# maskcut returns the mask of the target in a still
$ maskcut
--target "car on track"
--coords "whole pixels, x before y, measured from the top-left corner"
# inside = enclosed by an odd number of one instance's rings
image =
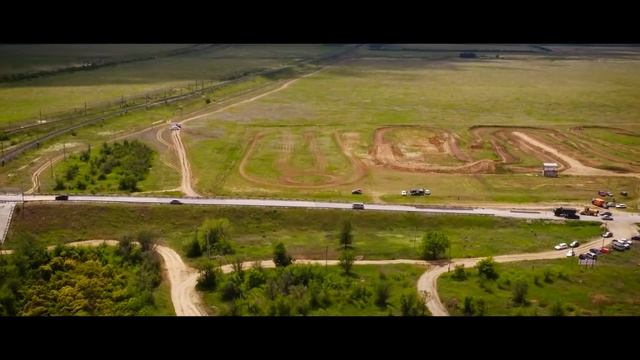
[[[565,243],[561,243],[557,245],[554,248],[557,250],[563,250],[568,248],[568,245]]]
[[[613,217],[611,216],[606,216],[602,217],[602,220],[606,220],[609,221],[613,220]]]
[[[603,216],[612,216],[612,213],[607,211],[608,212],[604,212],[599,215]]]
[[[352,205],[352,209],[363,210],[365,209],[364,204],[362,203],[353,203]]]
[[[578,241],[574,241],[570,243],[569,246],[569,247],[574,248],[579,246],[580,244],[580,242]]]
[[[55,200],[68,200],[69,196],[68,198],[68,195],[59,195],[55,197]]]
[[[174,205],[178,205],[182,204],[182,202],[176,199],[173,200],[172,201],[171,199],[170,204]]]

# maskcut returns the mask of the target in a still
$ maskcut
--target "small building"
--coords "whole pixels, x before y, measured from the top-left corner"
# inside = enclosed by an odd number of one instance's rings
[[[559,167],[557,163],[543,163],[543,170],[542,172],[543,176],[548,177],[557,177],[558,175],[558,169]]]

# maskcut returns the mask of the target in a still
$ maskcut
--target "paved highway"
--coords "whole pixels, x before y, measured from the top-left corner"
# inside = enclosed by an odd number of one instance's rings
[[[178,198],[156,197],[114,196],[69,196],[68,202],[92,202],[117,203],[169,204],[171,200],[176,199],[185,204],[272,207],[310,208],[331,209],[351,209],[352,203],[304,201],[290,200],[244,199],[224,198]],[[365,204],[365,210],[413,212],[476,215],[485,215],[514,218],[533,219],[548,219],[559,220],[550,209],[531,210],[496,208],[455,208],[419,207],[407,205],[383,205]],[[628,222],[640,222],[640,215],[613,210],[614,218]],[[51,202],[56,201],[54,195],[24,195],[24,202]],[[23,197],[19,194],[0,195],[0,202],[20,202]],[[580,221],[600,221],[599,217],[581,216]]]

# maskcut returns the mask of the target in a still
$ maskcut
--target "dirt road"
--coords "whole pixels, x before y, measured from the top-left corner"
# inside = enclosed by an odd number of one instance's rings
[[[437,280],[439,276],[458,265],[462,264],[468,269],[475,266],[482,258],[471,258],[467,259],[453,259],[450,265],[447,263],[438,265],[432,262],[433,267],[422,275],[419,279],[417,285],[418,291],[425,296],[427,306],[432,315],[437,316],[449,316],[446,307],[442,304],[437,291]],[[535,260],[556,259],[565,258],[567,250],[555,250],[545,252],[524,254],[502,255],[493,257],[494,260],[499,263]],[[636,233],[636,228],[633,222],[628,222],[616,221],[609,223],[609,230],[613,232],[616,238],[629,238]],[[612,238],[607,239],[597,238],[574,249],[577,254],[588,252],[590,248],[600,248],[604,244],[605,246],[611,243]]]
[[[181,168],[181,174],[182,176],[180,189],[186,196],[193,197],[200,197],[200,195],[193,190],[192,185],[192,178],[191,173],[190,164],[187,158],[186,152],[183,145],[180,134],[181,130],[173,130],[172,133],[173,144],[180,162]]]
[[[564,171],[564,174],[570,175],[589,176],[625,176],[638,177],[638,174],[626,174],[594,168],[586,166],[577,160],[560,152],[557,150],[521,132],[515,131],[512,133],[531,145],[539,148],[549,153],[565,162],[569,165],[568,169]]]
[[[39,190],[40,184],[39,178],[42,173],[43,172],[49,167],[53,165],[53,163],[55,163],[60,160],[63,159],[64,155],[60,155],[56,157],[47,162],[46,162],[36,170],[33,174],[31,178],[32,182],[32,187],[26,191],[25,190],[25,194],[31,194],[35,192],[37,190]]]

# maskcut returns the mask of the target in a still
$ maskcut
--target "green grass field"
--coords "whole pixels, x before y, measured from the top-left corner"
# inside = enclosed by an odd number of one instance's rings
[[[640,251],[635,244],[632,249],[622,253],[614,250],[609,254],[601,255],[594,268],[577,265],[577,258],[556,260],[532,261],[497,265],[497,270],[500,275],[497,281],[486,281],[483,289],[475,268],[466,270],[471,276],[465,281],[454,281],[449,274],[444,274],[438,281],[439,296],[444,305],[448,304],[449,311],[454,315],[460,315],[465,297],[470,296],[476,301],[481,299],[485,302],[487,310],[485,315],[537,315],[551,315],[554,307],[560,307],[565,315],[575,315],[634,316],[640,312],[640,302],[637,297],[640,290],[638,260]],[[512,287],[517,279],[523,279],[528,285],[527,305],[514,305],[512,299]]]
[[[599,223],[570,222],[566,224],[556,221],[522,221],[514,219],[479,216],[433,215],[409,213],[367,212],[354,212],[347,210],[298,209],[261,209],[242,207],[147,205],[128,205],[34,204],[28,203],[23,214],[17,209],[5,245],[10,248],[21,233],[33,233],[43,244],[50,245],[88,239],[117,239],[132,231],[149,230],[184,256],[184,247],[193,237],[196,228],[207,218],[228,218],[232,224],[232,239],[237,254],[253,260],[271,258],[273,244],[281,240],[293,255],[301,258],[324,259],[327,251],[329,258],[337,259],[339,248],[338,235],[344,218],[352,221],[356,254],[368,259],[380,259],[417,258],[421,238],[426,231],[443,231],[451,240],[451,256],[457,258],[550,250],[555,244],[572,240],[586,241],[599,235]]]
[[[540,57],[521,57],[508,60],[461,60],[433,61],[428,58],[386,59],[362,55],[363,58],[348,61],[301,80],[284,90],[254,102],[215,115],[208,126],[203,122],[202,127],[217,128],[240,124],[248,126],[247,134],[237,133],[244,149],[233,143],[228,150],[234,162],[226,167],[199,161],[208,146],[195,145],[193,172],[200,174],[198,190],[206,194],[292,198],[349,200],[351,188],[364,188],[364,201],[414,202],[399,196],[400,190],[420,186],[437,189],[432,197],[418,200],[425,203],[459,202],[468,204],[509,202],[524,203],[588,202],[599,187],[623,188],[634,193],[631,198],[636,200],[639,182],[634,178],[578,177],[562,176],[556,180],[537,176],[541,160],[504,142],[505,149],[522,160],[517,166],[530,167],[535,174],[510,174],[500,170],[498,175],[422,174],[369,166],[369,174],[357,182],[328,189],[307,190],[252,183],[238,175],[238,156],[247,149],[250,139],[266,125],[277,128],[279,137],[289,132],[294,134],[310,130],[321,124],[324,131],[345,132],[357,137],[352,148],[357,156],[367,162],[375,128],[386,125],[421,125],[449,130],[462,135],[461,147],[476,159],[499,159],[488,143],[480,151],[467,151],[472,139],[468,134],[468,127],[475,125],[489,125],[540,126],[564,130],[577,125],[599,124],[605,115],[608,124],[630,130],[639,129],[633,115],[638,113],[637,96],[633,89],[640,84],[640,69],[636,62],[599,62],[587,57],[576,60]],[[275,152],[278,144],[263,144],[257,147],[247,168],[255,177],[273,179],[280,176]],[[218,180],[215,187],[204,186],[211,179],[226,179],[222,185]],[[228,155],[224,149],[219,159]],[[224,143],[216,142],[216,150]],[[218,167],[225,170],[221,176]],[[443,159],[428,159],[434,162]]]
[[[28,119],[38,119],[40,109],[45,119],[48,113],[84,107],[86,101],[89,107],[99,102],[110,101],[119,101],[121,96],[130,96],[161,89],[192,86],[195,81],[222,79],[229,76],[246,72],[279,67],[301,58],[313,58],[330,54],[340,50],[339,46],[306,45],[298,46],[293,45],[275,46],[269,51],[263,47],[241,46],[237,49],[232,46],[224,49],[214,48],[193,53],[101,68],[93,70],[58,74],[40,78],[0,84],[0,125]],[[15,46],[4,49],[7,54],[4,64],[0,60],[0,69],[11,69],[14,63],[23,58],[25,50],[16,50]],[[79,49],[66,57],[58,58],[54,53],[50,59],[52,65],[70,62],[81,56],[83,49]],[[120,50],[117,45],[112,45],[110,51],[119,55],[128,54],[136,55],[142,52],[126,45]],[[36,56],[32,62],[27,55],[26,67],[37,66],[47,60]],[[91,54],[100,49],[88,47],[84,49]],[[159,51],[162,46],[151,46],[150,51]],[[257,50],[256,55],[249,55],[253,50]],[[50,51],[42,49],[42,54]],[[173,46],[164,46],[169,49]]]

